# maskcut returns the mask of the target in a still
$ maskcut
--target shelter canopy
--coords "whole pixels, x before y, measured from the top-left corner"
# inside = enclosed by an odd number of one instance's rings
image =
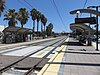
[[[87,25],[85,24],[77,24],[74,23],[70,24],[70,29],[73,30],[77,29],[83,31],[90,31],[88,30],[93,31],[93,29]]]
[[[33,30],[31,29],[18,27],[10,26],[6,28],[2,31],[5,32],[10,32],[14,33],[25,34],[30,32],[31,31]]]
[[[69,13],[72,14],[76,14],[78,10],[81,14],[82,13],[86,13],[93,14],[99,16],[100,16],[100,12],[95,10],[87,9],[78,9],[76,10],[74,10]]]

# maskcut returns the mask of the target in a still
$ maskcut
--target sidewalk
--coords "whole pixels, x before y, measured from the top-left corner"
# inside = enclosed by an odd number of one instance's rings
[[[91,46],[86,46],[80,45],[78,41],[71,38],[70,37],[69,41],[64,42],[63,45],[63,46],[67,47],[65,48],[61,51],[60,52],[53,61],[49,61],[46,65],[50,65],[46,68],[43,68],[38,75],[100,75],[100,51],[95,51],[95,48]]]

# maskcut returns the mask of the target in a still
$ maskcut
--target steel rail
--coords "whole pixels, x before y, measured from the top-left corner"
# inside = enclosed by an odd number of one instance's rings
[[[27,44],[23,45],[24,44],[20,45],[11,47],[8,47],[0,49],[0,51],[8,49],[11,49],[16,47],[25,46],[33,46],[34,45],[35,46],[41,43],[41,42],[44,43],[42,42],[47,42],[52,40],[56,40],[54,39],[49,39],[51,40],[47,40],[39,42]],[[57,39],[59,39],[58,37]]]
[[[30,55],[25,56],[21,56],[23,57],[14,62],[4,67],[3,66],[1,70],[0,68],[0,71],[1,73],[7,70],[13,66],[14,65],[25,59],[30,56],[44,49],[57,43],[62,40],[62,39],[54,43],[49,45],[37,50],[37,51],[34,52],[29,54]]]
[[[61,43],[57,46],[55,47],[48,53],[44,56],[43,57],[35,66],[31,66],[33,67],[27,71],[24,75],[30,75],[30,73],[35,69],[33,68],[37,68],[35,67],[42,62],[44,58],[45,59],[47,56],[48,58],[48,55],[52,52],[58,47],[67,39],[65,38],[62,42],[62,43]]]
[[[37,43],[27,44],[27,45],[25,45],[26,47],[23,47],[23,48],[18,48],[18,49],[9,48],[9,49],[13,49],[13,50],[5,51],[5,52],[2,52],[0,53],[0,56],[1,54],[8,53],[13,51],[20,50],[20,49],[28,48],[29,46],[37,46],[37,45],[40,45],[41,43],[45,43],[46,42],[52,41],[56,39],[48,40],[42,42],[37,42]],[[6,50],[6,49],[2,49],[2,50],[0,50],[0,51]],[[60,38],[57,38],[56,40]],[[24,45],[21,45],[21,46],[24,46]],[[17,47],[20,47],[20,46],[17,46]],[[7,48],[8,49],[8,48]]]

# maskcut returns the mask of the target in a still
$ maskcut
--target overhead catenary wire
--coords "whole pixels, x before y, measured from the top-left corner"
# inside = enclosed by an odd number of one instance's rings
[[[83,8],[84,9],[86,5],[88,0],[85,0],[85,2]]]
[[[57,29],[61,30],[61,28],[58,24],[56,28],[59,28]],[[50,19],[47,20],[52,23]],[[54,26],[57,25],[53,23]]]
[[[19,3],[23,4],[24,6],[31,10],[32,8],[35,8],[30,3],[25,0],[24,0],[25,3],[28,4],[26,5],[22,2],[20,0],[16,0],[19,1]],[[57,28],[61,29],[61,27],[57,26]],[[28,7],[27,5],[29,5]],[[29,6],[30,6],[30,7]],[[48,19],[49,20],[49,19]]]
[[[19,0],[17,0],[19,3],[31,10],[32,9],[25,4]]]
[[[61,30],[61,28],[58,24],[56,27],[57,28],[60,30]],[[50,0],[53,7],[55,8],[55,7],[52,1]],[[66,29],[65,28],[65,30],[66,30]]]
[[[33,6],[25,0],[24,0],[32,9],[33,7]]]
[[[88,0],[85,0],[83,7],[84,10],[87,3]],[[82,14],[82,12],[80,15],[81,18]]]
[[[33,7],[30,3],[25,0],[24,0],[26,4],[27,3],[32,9]],[[59,30],[60,29],[62,28],[58,26]]]
[[[52,4],[54,8],[55,8],[62,23],[62,24],[65,27],[65,30],[66,30],[66,27],[65,25],[64,22],[60,14],[60,13],[56,4],[54,0],[53,1],[51,1]],[[53,3],[52,2],[53,2]]]

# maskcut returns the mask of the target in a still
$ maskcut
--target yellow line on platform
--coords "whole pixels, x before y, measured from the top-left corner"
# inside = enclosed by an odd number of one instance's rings
[[[53,64],[51,63],[54,62],[62,62],[62,60],[64,53],[62,52],[58,53],[60,52],[56,52],[52,58],[47,62],[52,64],[50,64],[46,64],[38,74],[39,75],[58,75],[59,70],[60,68],[60,64]],[[61,51],[65,51],[67,46],[68,45],[63,45],[59,48],[60,50]],[[67,42],[68,42],[69,38],[68,38],[64,41]]]

